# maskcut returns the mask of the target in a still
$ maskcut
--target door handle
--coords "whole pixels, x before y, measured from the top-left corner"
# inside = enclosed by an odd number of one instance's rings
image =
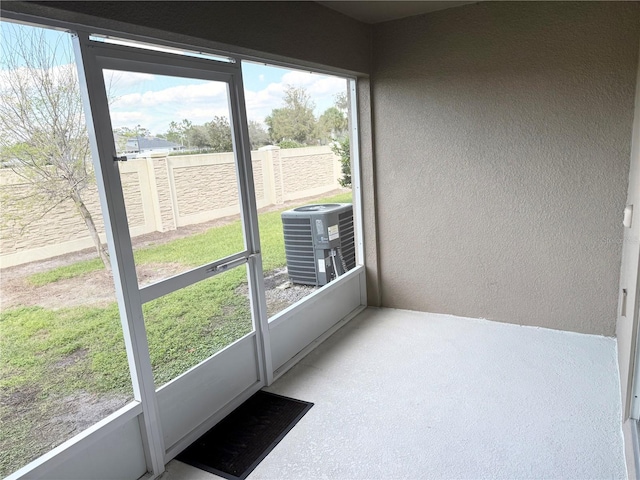
[[[206,269],[206,273],[220,273],[248,262],[248,257],[245,256],[241,258],[224,263],[217,264],[213,265]]]

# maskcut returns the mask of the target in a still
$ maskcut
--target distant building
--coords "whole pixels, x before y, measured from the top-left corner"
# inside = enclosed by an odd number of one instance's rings
[[[185,149],[182,145],[159,138],[153,137],[133,137],[128,139],[125,146],[125,152],[128,153],[142,154],[149,153],[168,153]]]

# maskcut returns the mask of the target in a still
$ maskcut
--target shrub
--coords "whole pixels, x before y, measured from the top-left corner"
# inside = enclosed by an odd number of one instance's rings
[[[278,146],[283,149],[287,149],[300,148],[305,146],[301,144],[296,141],[292,140],[284,140],[280,142],[279,141]]]
[[[350,153],[350,142],[349,137],[346,137],[341,140],[339,140],[332,145],[332,150],[340,159],[341,164],[342,178],[338,180],[342,187],[351,188],[351,176]]]

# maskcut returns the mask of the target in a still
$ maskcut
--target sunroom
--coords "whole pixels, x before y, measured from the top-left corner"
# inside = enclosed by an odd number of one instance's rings
[[[576,476],[636,477],[637,351],[639,224],[632,216],[640,191],[638,64],[640,37],[640,2],[264,2],[3,2],[2,21],[70,33],[96,183],[95,206],[99,204],[114,287],[109,320],[121,324],[122,339],[117,353],[128,365],[127,403],[69,436],[52,439],[50,452],[34,456],[26,443],[8,478],[158,478],[199,478],[173,458],[260,389],[315,402],[315,406],[248,478],[440,478]],[[289,80],[321,75],[323,85],[341,84],[352,189],[342,189],[340,165],[330,154],[337,126],[313,145],[255,148],[251,110],[260,100],[247,85],[271,74],[260,67],[290,71]],[[331,247],[316,271],[335,272],[326,283],[277,289],[270,247],[271,227],[286,208],[315,203],[352,205],[354,265],[343,269],[342,252]],[[163,115],[150,104],[150,82],[182,95],[174,120],[190,124],[153,127],[171,152],[154,151],[135,159],[122,148],[152,135],[130,128],[143,119],[151,124]],[[3,385],[3,415],[16,414],[23,397],[54,395],[55,391],[15,390],[23,364],[38,365],[54,346],[11,364],[11,380]],[[213,354],[207,342],[219,332],[193,329],[187,319],[216,309],[207,302],[226,288],[217,317],[237,319]],[[228,136],[228,150],[190,152],[199,112],[207,109],[207,133],[221,126]],[[110,355],[92,356],[75,336],[64,358],[53,365],[70,381],[82,361],[111,365]],[[68,323],[97,316],[94,309],[65,311],[67,299],[86,297],[91,282],[80,280],[48,314]],[[193,229],[207,220],[213,228],[194,245],[176,236],[170,249],[157,246],[158,235]],[[225,100],[213,110],[204,103],[190,117],[182,115],[195,88]],[[52,335],[30,317],[27,337],[46,345]],[[3,304],[10,270],[25,260],[16,255],[3,258]],[[82,336],[99,344],[103,326],[97,323]],[[55,413],[38,430],[65,424],[64,415]],[[20,314],[41,308],[23,293]],[[205,218],[203,204],[211,206],[223,220]],[[4,329],[16,313],[3,305]],[[291,295],[288,303],[271,304],[276,295]],[[57,222],[44,219],[39,231],[53,229]],[[275,129],[276,109],[265,123]],[[97,259],[81,268],[99,268]],[[192,356],[174,358],[176,350]]]

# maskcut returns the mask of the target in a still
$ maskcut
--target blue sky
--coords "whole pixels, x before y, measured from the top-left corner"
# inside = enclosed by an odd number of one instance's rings
[[[196,124],[207,122],[214,116],[228,116],[226,84],[127,72],[105,72],[105,78],[112,101],[110,105],[113,127],[133,127],[139,124],[157,134],[165,132],[172,120],[180,121],[185,118]],[[287,85],[301,86],[306,89],[315,104],[314,113],[318,116],[334,103],[335,95],[346,91],[347,85],[345,79],[247,62],[243,62],[242,66],[248,119],[261,122],[275,108],[282,106],[282,98]],[[9,45],[13,42],[12,29],[31,29],[35,27],[11,25],[7,30],[7,22],[0,22],[2,41]],[[70,39],[60,45],[67,46],[59,51],[59,64],[65,63],[72,57]],[[62,36],[69,37],[66,33],[46,29],[45,37],[48,42],[54,42]]]

